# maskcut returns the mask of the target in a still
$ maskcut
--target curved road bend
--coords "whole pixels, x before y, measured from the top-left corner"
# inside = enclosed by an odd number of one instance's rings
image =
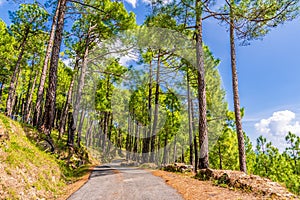
[[[109,164],[100,166],[95,168],[91,174],[90,178],[87,183],[69,197],[68,200],[137,200],[183,200],[183,198],[178,194],[176,190],[165,184],[164,180],[151,174],[150,172],[134,167],[121,167],[120,164],[122,160],[116,160]]]

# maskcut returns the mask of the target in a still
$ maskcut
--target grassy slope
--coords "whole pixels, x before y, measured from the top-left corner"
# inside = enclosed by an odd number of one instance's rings
[[[39,199],[43,198],[48,199],[56,199],[62,196],[66,193],[65,189],[67,184],[75,181],[83,174],[87,172],[89,165],[85,165],[76,169],[68,168],[66,164],[66,160],[62,158],[61,154],[66,153],[61,151],[55,154],[50,154],[44,151],[39,147],[37,147],[36,142],[26,136],[24,130],[28,131],[31,130],[31,134],[35,132],[33,129],[25,128],[25,129],[17,122],[13,121],[1,114],[0,115],[0,135],[4,133],[8,133],[9,138],[4,140],[0,138],[0,199]]]

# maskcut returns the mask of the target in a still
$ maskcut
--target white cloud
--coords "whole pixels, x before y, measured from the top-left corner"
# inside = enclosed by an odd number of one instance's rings
[[[129,55],[125,55],[121,57],[119,62],[120,62],[121,65],[126,66],[131,62],[134,61],[138,61],[138,56],[133,54]]]
[[[133,8],[135,8],[137,3],[137,0],[124,0],[133,6]]]
[[[257,131],[265,137],[267,138],[267,140],[272,142],[274,146],[278,147],[281,151],[283,151],[287,145],[285,141],[285,137],[288,133],[289,131],[295,134],[300,135],[300,125],[299,121],[295,121],[296,115],[294,112],[287,110],[283,110],[285,111],[280,111],[274,112],[272,116],[266,119],[261,119],[260,122],[255,124],[255,127]]]
[[[141,1],[147,4],[151,4],[153,0],[143,0]],[[164,0],[162,1],[164,5],[165,4],[172,2],[172,0]]]
[[[3,3],[4,5],[5,0],[0,0],[0,7]]]
[[[131,4],[133,8],[136,8],[138,0],[124,0],[128,3]],[[140,1],[146,4],[151,4],[153,0],[142,0]],[[165,4],[172,2],[172,0],[163,0],[162,3]],[[1,1],[3,0],[0,0]]]

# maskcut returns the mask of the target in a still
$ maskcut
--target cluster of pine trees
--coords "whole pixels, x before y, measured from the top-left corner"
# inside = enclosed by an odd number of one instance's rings
[[[255,152],[249,139],[243,131],[241,121],[243,111],[240,107],[236,63],[235,41],[240,40],[243,45],[254,39],[261,38],[276,26],[297,17],[298,1],[292,0],[275,1],[271,0],[257,0],[225,1],[223,6],[217,7],[213,1],[189,0],[173,1],[167,4],[162,1],[152,1],[149,8],[149,14],[142,25],[136,25],[134,13],[128,12],[121,1],[60,0],[47,2],[43,7],[38,3],[21,4],[18,10],[10,13],[11,22],[9,26],[0,20],[0,102],[0,109],[10,117],[37,127],[54,152],[55,147],[52,141],[54,131],[58,132],[58,139],[67,138],[66,145],[71,151],[83,145],[99,150],[107,157],[118,155],[140,162],[154,162],[160,165],[177,161],[188,162],[198,168],[238,169],[270,178],[276,181],[283,182],[295,193],[300,192],[300,139],[290,132],[285,139],[290,146],[283,154],[263,137],[258,138]],[[204,19],[214,18],[228,27],[230,38],[231,67],[234,96],[234,112],[229,111],[217,66],[220,61],[213,56],[208,47],[204,45],[202,36]],[[186,40],[193,48],[188,49],[188,55],[183,56],[176,52],[180,39]],[[133,54],[138,61],[129,67],[121,65],[120,58]],[[62,61],[67,59],[68,66]]]

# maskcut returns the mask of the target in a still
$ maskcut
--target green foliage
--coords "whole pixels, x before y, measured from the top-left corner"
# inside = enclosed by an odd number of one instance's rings
[[[131,113],[131,117],[139,122],[145,126],[149,124],[149,119],[148,106],[147,99],[148,91],[147,93],[149,86],[148,88],[143,85],[133,92],[131,96],[130,95],[129,106],[129,112]]]
[[[162,137],[162,142],[164,138],[171,139],[172,139],[174,135],[178,133],[179,128],[181,124],[181,107],[179,99],[178,99],[176,94],[171,91],[168,91],[168,93],[164,95],[163,108],[165,109],[166,113],[166,120],[162,129],[160,137]]]
[[[15,43],[15,38],[10,35],[7,28],[5,23],[0,19],[0,63],[0,70],[1,76],[0,82],[7,78],[8,78],[9,71],[11,63],[13,63],[14,59],[15,52],[14,47]]]
[[[113,61],[107,63],[107,67],[105,69],[103,73],[103,77],[99,79],[97,86],[97,88],[95,100],[95,107],[97,111],[107,112],[111,112],[112,109],[111,104],[113,92],[115,87],[114,84],[116,84],[120,82],[120,78],[127,70],[126,68],[119,64],[118,60],[111,60]]]
[[[271,142],[267,142],[266,138],[260,136],[257,140],[257,144],[256,151],[257,155],[256,158],[256,162],[254,166],[254,174],[270,178],[271,180],[279,182],[284,183],[288,189],[296,194],[299,194],[300,184],[300,177],[297,171],[297,167],[299,167],[299,163],[295,162],[295,157],[291,156],[289,147],[286,152],[280,153],[278,149],[273,146]],[[289,143],[296,137],[293,133],[289,133],[286,138],[287,142]],[[296,158],[296,161],[299,160],[299,158]]]
[[[236,133],[235,132],[232,128],[228,127],[224,127],[223,133],[219,138],[214,146],[210,152],[210,163],[212,167],[212,168],[219,169],[220,169],[222,165],[222,169],[226,169],[237,170],[239,169],[238,154],[238,149]]]
[[[61,110],[63,109],[65,102],[65,101],[69,87],[72,77],[72,70],[62,62],[59,62],[58,67],[58,80],[56,102],[56,107]]]
[[[230,1],[231,5],[230,5],[232,12],[230,15],[233,19],[235,23],[235,28],[237,29],[236,34],[239,39],[243,40],[246,45],[247,41],[255,39],[260,39],[264,37],[271,29],[276,27],[281,24],[294,19],[299,15],[299,9],[298,0],[284,0],[280,1],[268,0],[255,0],[251,1],[247,0],[241,0],[237,1]],[[222,13],[230,13],[228,4],[224,7],[220,9]],[[227,23],[229,21],[223,20]]]
[[[10,27],[10,29],[13,34],[17,39],[19,41],[23,40],[23,37],[29,36],[29,34],[31,35],[35,35],[42,31],[44,28],[45,30],[45,24],[47,20],[48,16],[48,15],[47,11],[40,7],[37,3],[32,3],[34,4],[21,4],[19,8],[16,12],[10,12],[10,16],[12,23]]]
[[[273,146],[271,142],[267,142],[266,138],[260,136],[257,140],[256,150],[254,153],[253,148],[249,138],[245,134],[245,147],[247,163],[248,173],[258,175],[264,177],[270,178],[271,180],[285,184],[288,189],[295,194],[299,194],[300,184],[299,180],[300,176],[297,173],[297,167],[299,167],[299,162],[295,162],[293,155],[288,147],[286,152],[280,153],[278,149]],[[213,168],[220,169],[220,157],[222,161],[222,169],[239,170],[238,160],[238,156],[237,141],[235,132],[230,127],[226,127],[223,133],[214,146],[210,152],[210,163]],[[287,136],[287,142],[294,140],[290,138],[296,138],[295,134],[289,133]],[[300,161],[298,157],[296,161]]]

